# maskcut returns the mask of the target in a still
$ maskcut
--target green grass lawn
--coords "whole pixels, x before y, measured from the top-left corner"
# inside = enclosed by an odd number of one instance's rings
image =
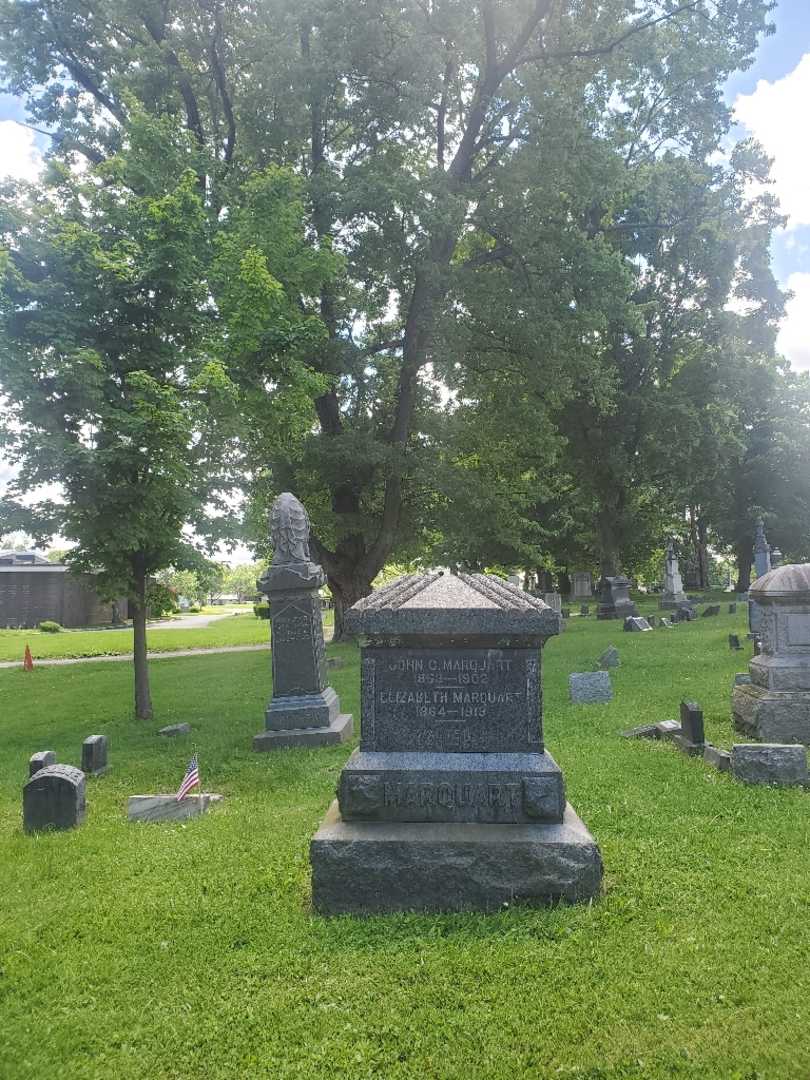
[[[71,658],[128,654],[132,652],[132,630],[127,628],[118,630],[64,630],[56,634],[32,630],[0,630],[0,661],[22,660],[26,643],[30,645],[34,659]],[[168,652],[184,649],[197,649],[269,643],[269,621],[257,618],[251,613],[230,615],[207,626],[182,629],[172,628],[170,623],[147,631],[149,652]],[[326,628],[333,627],[334,611],[324,611],[323,623]]]
[[[668,746],[618,738],[624,727],[676,716],[681,697],[696,698],[705,708],[709,738],[730,745],[729,694],[733,671],[743,670],[751,651],[731,655],[726,634],[746,631],[741,612],[649,634],[622,634],[621,625],[577,618],[545,649],[545,741],[565,771],[569,798],[601,845],[606,868],[604,897],[589,907],[507,908],[497,914],[323,919],[309,910],[308,843],[331,799],[348,747],[252,754],[250,737],[260,730],[269,686],[269,658],[258,652],[162,661],[152,668],[156,721],[145,726],[130,719],[131,673],[128,664],[0,671],[0,1076],[4,1078],[382,1078],[470,1078],[581,1077],[800,1078],[810,1076],[810,792],[743,787]],[[88,821],[76,832],[25,837],[20,828],[21,790],[30,753],[52,747],[61,761],[78,763],[82,738],[98,731],[110,737],[111,772],[88,783]],[[188,825],[133,825],[126,821],[127,794],[176,790],[193,746],[198,750],[205,789],[225,793],[225,804]],[[566,675],[587,667],[610,642],[621,650],[622,667],[612,674],[616,699],[608,706],[570,706]],[[347,665],[331,673],[343,705],[358,717],[358,654],[341,646]],[[195,731],[184,742],[158,739],[155,728],[187,719]]]
[[[35,630],[0,630],[0,660],[22,660],[26,642],[30,645],[34,659],[79,657],[128,654],[132,652],[132,629],[114,630],[66,630],[59,633],[46,633]],[[165,652],[175,650],[269,643],[268,621],[257,618],[251,613],[230,616],[206,626],[185,629],[171,628],[170,624],[148,630],[148,648],[154,652]]]

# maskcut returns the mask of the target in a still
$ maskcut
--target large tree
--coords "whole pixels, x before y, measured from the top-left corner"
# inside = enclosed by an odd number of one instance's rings
[[[293,166],[304,180],[313,250],[343,254],[342,273],[282,275],[276,279],[304,315],[317,318],[292,370],[264,367],[274,345],[264,332],[238,354],[232,375],[245,396],[246,484],[259,505],[287,485],[306,501],[315,525],[314,545],[335,596],[338,636],[344,607],[363,595],[386,560],[424,542],[436,501],[432,473],[442,435],[441,406],[430,368],[447,383],[469,357],[520,350],[536,387],[555,385],[551,406],[562,408],[565,389],[585,384],[590,403],[611,389],[600,365],[589,378],[588,359],[611,338],[623,350],[622,326],[638,333],[637,302],[628,288],[626,256],[613,241],[637,174],[667,145],[704,160],[728,122],[717,89],[728,72],[749,61],[770,4],[766,0],[573,3],[569,0],[377,0],[358,6],[331,0],[267,0],[252,7],[221,0],[63,0],[45,6],[7,0],[0,7],[0,46],[10,90],[26,94],[33,122],[56,131],[54,153],[101,160],[118,147],[134,101],[155,114],[181,117],[197,148],[197,182],[212,218],[230,219],[246,173],[272,165]],[[286,439],[270,429],[266,399],[286,393],[297,408],[309,401],[315,425]],[[498,338],[489,349],[454,337],[468,315],[486,335],[485,310]],[[618,302],[612,321],[599,293]]]

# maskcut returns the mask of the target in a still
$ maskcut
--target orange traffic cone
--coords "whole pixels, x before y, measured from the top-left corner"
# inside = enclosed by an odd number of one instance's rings
[[[33,670],[34,665],[32,656],[29,645],[26,643],[25,649],[23,666],[25,671],[29,671]]]

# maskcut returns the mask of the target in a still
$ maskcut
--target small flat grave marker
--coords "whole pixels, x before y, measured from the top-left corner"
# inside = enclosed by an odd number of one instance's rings
[[[175,794],[166,794],[129,796],[128,801],[128,821],[160,822],[181,821],[204,814],[210,806],[221,801],[223,797],[221,794],[203,793],[199,795],[189,795],[178,801]]]
[[[645,632],[653,629],[647,619],[642,617],[629,617],[625,620],[623,629],[627,632]]]
[[[606,670],[597,672],[573,673],[569,676],[569,690],[571,702],[579,704],[586,703],[606,703],[612,701],[613,695],[609,674]]]
[[[191,725],[187,722],[165,726],[158,731],[158,735],[168,737],[175,737],[188,734],[191,732]]]

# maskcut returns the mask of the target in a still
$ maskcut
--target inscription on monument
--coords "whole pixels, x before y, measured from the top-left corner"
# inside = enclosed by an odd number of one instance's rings
[[[810,615],[804,614],[791,614],[787,616],[788,644],[792,646],[806,646],[810,645]]]
[[[367,649],[365,653],[365,661],[374,667],[373,679],[366,680],[364,706],[374,717],[364,728],[362,749],[455,752],[517,751],[539,747],[539,683],[536,651],[519,649],[466,649],[463,653],[452,649]]]

